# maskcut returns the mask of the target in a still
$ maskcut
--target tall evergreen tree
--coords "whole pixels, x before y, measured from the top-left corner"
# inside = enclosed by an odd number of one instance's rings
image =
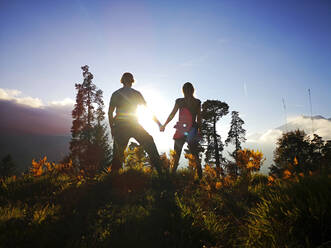
[[[235,145],[235,152],[242,149],[241,144],[241,143],[246,141],[245,134],[246,134],[246,130],[242,127],[245,122],[239,117],[239,113],[236,111],[231,111],[232,117],[230,129],[228,133],[228,136],[225,142],[226,146],[227,145],[230,143]]]
[[[86,99],[85,101],[86,95],[84,91],[85,91],[82,85],[83,84],[75,84],[75,87],[77,91],[76,99],[76,103],[74,108],[72,112],[72,116],[73,120],[71,130],[72,137],[70,143],[70,157],[75,165],[79,165],[82,160],[83,160],[83,156],[86,151],[86,142],[83,138],[82,132],[83,133],[86,122],[86,112],[85,105]]]
[[[97,90],[95,96],[95,103],[97,104],[97,108],[95,113],[95,117],[96,123],[94,127],[95,132],[94,133],[94,142],[93,142],[96,147],[98,147],[99,153],[101,155],[97,156],[101,159],[100,162],[102,167],[109,165],[109,164],[111,160],[111,149],[109,143],[109,135],[108,137],[106,126],[104,122],[103,122],[105,118],[105,112],[103,111],[104,107],[103,94],[102,90]]]
[[[110,149],[105,124],[102,123],[105,114],[103,110],[104,104],[102,97],[102,91],[97,89],[96,85],[92,82],[93,74],[89,72],[89,67],[86,65],[82,67],[84,80],[82,84],[76,84],[75,86],[77,90],[76,101],[75,107],[72,113],[73,123],[71,130],[72,134],[72,139],[70,143],[70,149],[71,153],[70,156],[75,165],[89,173],[93,173],[110,162]]]
[[[81,69],[83,70],[83,74],[84,80],[82,85],[85,90],[86,96],[86,103],[85,101],[87,112],[87,121],[86,126],[87,128],[91,128],[95,118],[94,108],[93,104],[95,99],[96,93],[96,85],[92,83],[93,75],[93,74],[89,72],[89,68],[86,64],[85,66],[82,66]]]
[[[226,145],[231,144],[235,145],[235,149],[231,155],[235,160],[237,162],[237,155],[238,151],[242,149],[241,144],[241,143],[246,141],[245,135],[246,131],[243,127],[244,121],[239,117],[239,113],[236,111],[232,111],[231,115],[232,115],[230,130],[229,129],[227,140],[226,138],[225,143]],[[234,175],[238,175],[239,169],[236,163],[228,163],[228,167],[229,173]]]
[[[224,160],[222,153],[224,146],[222,142],[221,137],[217,132],[216,125],[220,118],[221,118],[230,112],[228,111],[229,107],[227,103],[221,101],[215,100],[206,100],[202,105],[202,110],[201,114],[202,118],[202,126],[201,131],[203,138],[203,143],[206,148],[206,153],[205,151],[206,159],[206,163],[215,163],[217,168],[219,169],[221,168],[221,164]]]

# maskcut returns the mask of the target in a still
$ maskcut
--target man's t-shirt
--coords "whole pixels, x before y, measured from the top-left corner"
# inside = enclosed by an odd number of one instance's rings
[[[112,107],[116,108],[116,115],[115,120],[135,120],[137,119],[136,114],[136,112],[138,105],[145,105],[146,103],[143,97],[140,92],[131,88],[127,87],[123,87],[113,93],[111,97],[110,103],[110,107]]]
[[[179,108],[187,108],[190,112],[192,116],[192,122],[195,123],[196,121],[196,117],[201,107],[201,101],[198,99],[194,98],[189,102],[185,101],[185,98],[178,98],[175,103]]]

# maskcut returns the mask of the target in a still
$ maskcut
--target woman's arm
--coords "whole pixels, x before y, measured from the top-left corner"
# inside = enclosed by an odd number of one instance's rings
[[[173,119],[177,112],[179,108],[179,107],[176,103],[172,111],[164,124],[160,129],[160,131],[164,131],[165,129],[165,128],[169,122]]]

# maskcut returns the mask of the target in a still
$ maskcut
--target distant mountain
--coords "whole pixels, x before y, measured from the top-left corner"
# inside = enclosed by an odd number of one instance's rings
[[[37,108],[17,103],[16,101],[0,99],[0,159],[9,154],[13,157],[14,161],[18,166],[20,171],[24,171],[31,166],[32,158],[37,160],[47,155],[47,160],[57,162],[69,153],[69,144],[71,137],[70,128],[72,124],[72,119],[71,115],[72,105],[56,106],[50,105]]]
[[[0,100],[0,114],[1,118],[0,123],[0,160],[9,153],[13,158],[15,163],[21,172],[30,167],[32,159],[39,159],[46,155],[48,157],[48,161],[57,161],[62,159],[69,152],[70,132],[70,128],[72,120],[69,107],[51,107],[35,108],[14,102],[15,101]]]
[[[67,107],[63,108],[57,107],[34,108],[11,101],[0,100],[0,114],[1,118],[0,125],[0,133],[22,133],[26,134],[47,135],[63,135],[70,134],[70,128],[72,123],[71,110]]]
[[[312,117],[313,120],[317,120],[321,119],[328,120],[326,118],[320,115],[317,115]],[[303,117],[307,118],[312,119],[309,117],[305,116]]]
[[[0,160],[9,153],[13,158],[15,163],[21,173],[31,166],[32,159],[38,160],[46,155],[49,161],[57,161],[61,160],[64,156],[68,154],[69,150],[69,143],[72,136],[66,135],[62,136],[46,135],[24,134],[20,133],[14,134],[7,134],[1,133],[0,146]]]
[[[291,120],[287,123],[275,129],[277,130],[286,131],[296,130],[297,129],[303,130],[307,133],[310,133],[312,130],[313,127],[315,132],[321,125],[324,126],[329,124],[326,124],[330,121],[329,126],[331,123],[331,118],[328,119],[320,115],[316,115],[311,118],[310,116],[301,116]]]

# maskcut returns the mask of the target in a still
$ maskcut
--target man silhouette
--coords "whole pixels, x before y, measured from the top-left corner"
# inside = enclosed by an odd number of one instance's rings
[[[108,114],[111,131],[113,138],[113,159],[111,165],[112,171],[117,171],[121,168],[124,161],[124,151],[131,137],[135,138],[148,154],[152,164],[157,170],[160,175],[161,171],[161,164],[160,157],[152,136],[138,123],[136,112],[138,105],[147,105],[142,95],[139,91],[132,89],[132,85],[134,81],[133,74],[127,72],[122,75],[121,82],[124,86],[113,93],[111,97]],[[161,124],[154,115],[154,120],[160,128]],[[116,116],[113,118],[113,113],[116,108]]]

